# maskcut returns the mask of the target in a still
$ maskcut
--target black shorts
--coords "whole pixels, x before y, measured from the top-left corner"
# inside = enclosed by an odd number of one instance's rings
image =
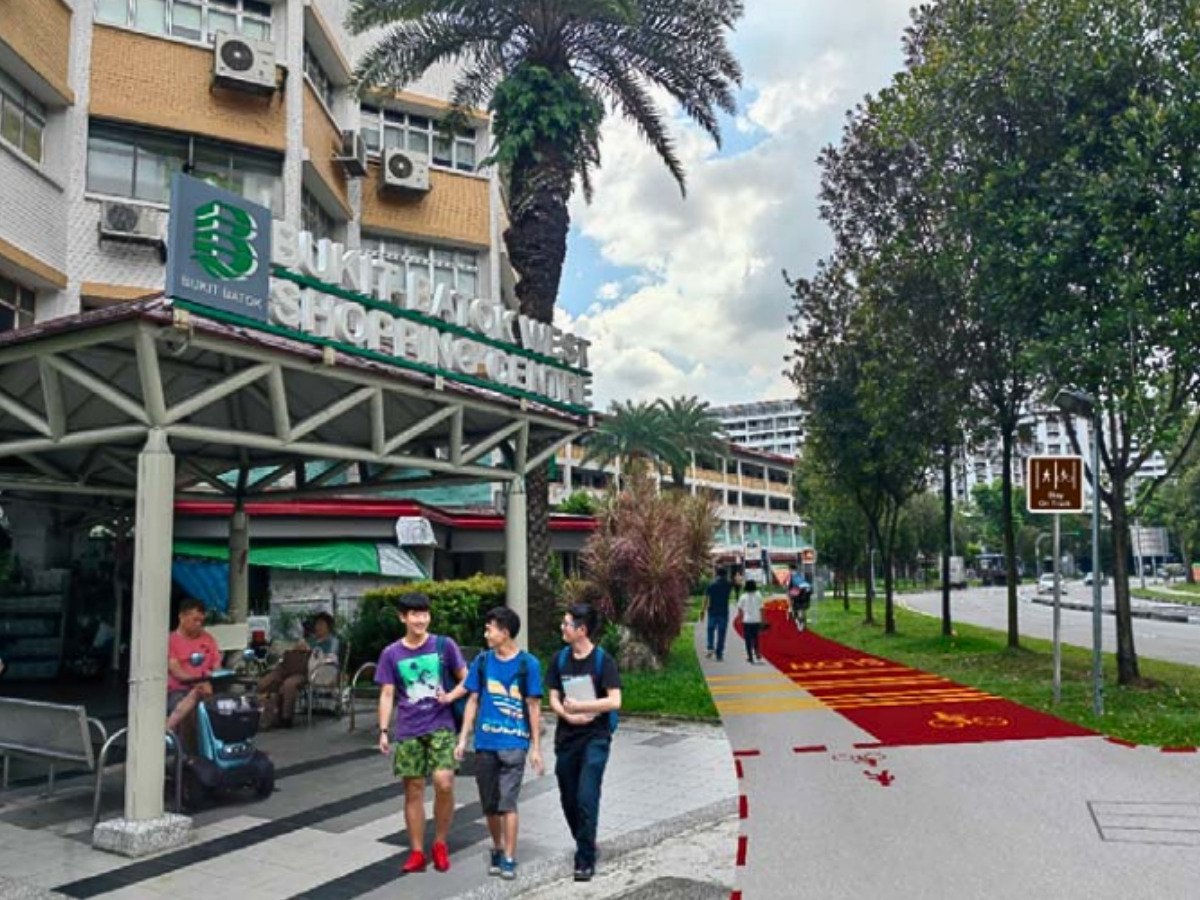
[[[502,751],[476,750],[475,773],[482,811],[486,816],[516,811],[526,760],[526,750],[515,749]]]

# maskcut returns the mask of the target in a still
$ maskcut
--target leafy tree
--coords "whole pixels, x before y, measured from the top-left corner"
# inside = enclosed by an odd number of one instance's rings
[[[682,452],[682,461],[678,453],[665,460],[669,466],[674,488],[681,490],[685,487],[687,465],[691,456],[718,457],[726,450],[725,443],[720,436],[723,429],[720,421],[712,412],[709,403],[694,396],[659,399],[658,404],[662,412],[661,423],[672,446]]]
[[[577,177],[590,199],[590,172],[600,163],[599,130],[608,109],[629,119],[661,158],[683,192],[686,176],[653,91],[659,88],[719,143],[718,111],[735,112],[733,89],[741,80],[741,70],[726,44],[726,35],[743,12],[742,0],[353,0],[347,21],[353,34],[380,31],[376,43],[363,55],[354,75],[360,90],[402,89],[439,63],[457,64],[448,128],[461,123],[468,108],[490,109],[495,143],[489,162],[499,165],[509,220],[503,237],[517,278],[516,293],[521,312],[543,322],[551,321],[559,289],[569,226],[568,203]],[[551,635],[554,619],[549,571],[548,474],[545,465],[528,475],[530,631],[537,644]]]
[[[849,585],[854,572],[864,561],[864,540],[868,527],[860,510],[838,481],[830,479],[820,466],[820,461],[806,448],[802,448],[796,467],[796,474],[793,482],[797,507],[815,530],[819,549],[818,563],[828,566],[833,574],[834,592],[842,594],[844,609],[849,609]]]

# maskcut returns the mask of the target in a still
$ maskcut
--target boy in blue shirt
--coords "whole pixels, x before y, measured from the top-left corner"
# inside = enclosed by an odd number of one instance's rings
[[[495,607],[485,615],[484,637],[489,648],[470,665],[465,684],[469,695],[454,756],[461,762],[466,750],[467,736],[473,732],[476,754],[476,778],[481,804],[493,842],[488,872],[510,881],[516,877],[517,805],[526,758],[537,776],[544,772],[540,743],[540,699],[543,693],[539,659],[518,648],[514,640],[522,627],[519,616],[508,607]]]

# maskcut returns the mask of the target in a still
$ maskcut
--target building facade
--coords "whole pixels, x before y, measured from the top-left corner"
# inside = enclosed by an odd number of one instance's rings
[[[374,36],[351,37],[343,28],[348,0],[23,0],[0,4],[0,329],[9,329],[157,293],[162,289],[169,186],[176,171],[203,177],[272,209],[274,218],[349,248],[367,248],[402,266],[420,288],[441,284],[468,295],[499,296],[501,292],[500,205],[496,178],[475,169],[490,143],[488,118],[480,111],[468,127],[450,135],[438,126],[448,107],[453,70],[435,69],[404,93],[376,93],[361,101],[349,88],[353,65]]]
[[[1075,453],[1062,413],[1055,408],[1035,406],[1028,409],[1018,427],[1018,440],[1014,449],[1012,463],[1013,486],[1024,488],[1026,477],[1026,459],[1032,456],[1071,455]],[[970,499],[976,485],[989,485],[1000,480],[1003,474],[1002,448],[998,439],[971,444],[961,449],[954,465],[954,493],[956,502],[964,502]],[[1162,476],[1166,470],[1166,460],[1156,451],[1134,476],[1133,486]],[[1089,466],[1091,455],[1091,424],[1085,419],[1073,417],[1073,428],[1080,444],[1080,452]],[[941,481],[939,468],[932,472],[931,489],[940,490]],[[1085,479],[1084,496],[1090,498],[1090,487]]]
[[[685,483],[690,493],[709,496],[714,501],[719,522],[714,539],[714,554],[721,560],[741,555],[747,544],[758,544],[780,560],[796,559],[809,545],[805,539],[802,522],[795,505],[793,482],[794,459],[729,443],[726,452],[717,463],[698,464],[694,457],[685,474]],[[600,496],[620,475],[619,464],[603,466],[587,459],[586,448],[571,444],[557,454],[550,490],[551,504],[561,503],[578,490]],[[663,482],[669,481],[669,476],[661,475]]]
[[[721,422],[728,438],[731,442],[744,447],[793,458],[798,455],[804,436],[801,409],[795,400],[779,400],[775,401],[763,401],[712,408],[712,412]]]

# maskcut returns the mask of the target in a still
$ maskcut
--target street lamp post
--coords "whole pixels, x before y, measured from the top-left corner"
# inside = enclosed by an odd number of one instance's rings
[[[1090,419],[1091,425],[1092,551],[1093,625],[1093,662],[1092,669],[1094,713],[1098,716],[1103,715],[1102,630],[1101,584],[1099,537],[1099,502],[1100,484],[1099,469],[1100,409],[1098,399],[1086,392],[1063,389],[1055,397],[1055,404],[1066,413]]]

